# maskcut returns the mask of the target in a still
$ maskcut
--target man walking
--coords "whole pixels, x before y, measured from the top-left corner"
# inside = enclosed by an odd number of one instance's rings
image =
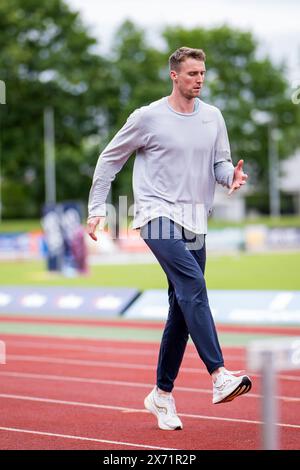
[[[156,386],[145,399],[145,407],[157,417],[159,428],[167,430],[182,429],[183,425],[177,414],[172,391],[183,357],[189,335],[192,339],[201,358],[212,377],[213,404],[228,402],[250,390],[251,382],[247,375],[238,376],[226,369],[209,305],[204,275],[206,257],[205,252],[205,238],[207,231],[207,217],[211,213],[216,182],[228,188],[230,194],[246,183],[247,176],[243,171],[243,159],[234,167],[231,160],[229,143],[224,119],[218,108],[207,104],[198,98],[204,83],[205,75],[205,53],[200,49],[181,47],[170,56],[169,63],[173,89],[171,95],[141,108],[132,113],[125,124],[100,155],[95,171],[89,201],[88,233],[93,240],[97,240],[95,230],[106,214],[105,203],[112,181],[133,152],[136,151],[133,175],[133,185],[135,204],[133,228],[140,228],[141,236],[157,258],[167,277],[169,288],[169,312],[160,347]]]

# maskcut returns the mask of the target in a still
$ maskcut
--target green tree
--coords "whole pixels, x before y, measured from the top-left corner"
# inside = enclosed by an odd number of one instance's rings
[[[247,163],[251,177],[263,191],[267,184],[268,170],[267,128],[253,120],[253,110],[269,111],[280,132],[280,159],[291,155],[299,143],[300,108],[291,102],[284,64],[275,67],[270,58],[257,58],[257,44],[251,33],[224,27],[209,29],[197,28],[190,30],[177,27],[166,28],[162,33],[163,49],[155,49],[148,40],[145,31],[130,21],[125,21],[115,33],[110,54],[105,59],[96,52],[97,43],[80,20],[79,14],[70,10],[63,0],[49,0],[43,3],[36,0],[11,0],[0,4],[0,79],[6,82],[7,104],[0,106],[4,216],[37,216],[44,199],[43,114],[45,106],[53,106],[55,115],[57,178],[57,199],[81,199],[86,202],[93,172],[99,153],[135,108],[145,105],[170,93],[172,89],[168,71],[168,55],[180,46],[202,47],[207,55],[207,81],[202,96],[204,100],[219,107],[223,112],[228,128],[234,162],[243,157]],[[131,194],[132,157],[113,184],[114,201],[121,194]]]
[[[38,215],[44,199],[44,176],[43,115],[45,106],[52,106],[55,114],[56,157],[57,167],[57,194],[58,200],[69,198],[75,199],[86,198],[90,182],[90,170],[94,163],[94,154],[87,142],[87,138],[96,135],[100,137],[106,130],[110,104],[108,98],[116,92],[114,81],[111,79],[110,64],[95,51],[96,40],[88,34],[77,12],[72,12],[62,0],[49,0],[42,2],[35,0],[12,0],[0,3],[0,79],[6,82],[7,104],[1,107],[2,160],[4,216],[27,216]],[[94,139],[94,151],[100,142]]]

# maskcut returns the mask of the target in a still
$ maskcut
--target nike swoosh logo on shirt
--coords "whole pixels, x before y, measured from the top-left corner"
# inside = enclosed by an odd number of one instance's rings
[[[202,120],[202,123],[206,124],[207,123],[213,122],[213,120]]]

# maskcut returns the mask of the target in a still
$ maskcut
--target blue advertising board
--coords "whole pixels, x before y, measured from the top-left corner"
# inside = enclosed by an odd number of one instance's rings
[[[132,303],[139,293],[137,289],[131,288],[80,288],[76,287],[72,288],[68,287],[27,287],[0,286],[0,315],[8,315],[10,314],[30,316],[39,316],[43,317],[47,316],[81,318],[104,316],[111,317],[121,315],[128,306]]]

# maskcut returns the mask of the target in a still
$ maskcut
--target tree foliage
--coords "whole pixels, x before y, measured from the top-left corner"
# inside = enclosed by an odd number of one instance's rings
[[[81,199],[86,203],[93,170],[100,152],[112,136],[125,122],[130,112],[171,92],[171,84],[168,73],[168,57],[178,46],[203,47],[207,56],[207,79],[202,97],[206,101],[219,107],[223,112],[228,128],[234,161],[244,157],[252,175],[263,187],[267,181],[268,168],[267,127],[254,121],[253,110],[264,110],[271,114],[274,125],[280,129],[280,158],[290,156],[298,145],[299,107],[291,103],[284,65],[275,67],[270,58],[257,58],[257,44],[251,33],[224,27],[209,29],[197,28],[190,30],[177,27],[166,27],[161,35],[165,45],[163,50],[154,48],[148,40],[145,32],[130,21],[124,22],[116,32],[109,56],[103,57],[97,51],[97,42],[83,24],[78,13],[74,12],[61,0],[42,2],[35,0],[12,0],[0,3],[0,79],[6,82],[7,105],[0,105],[2,161],[2,184],[4,217],[38,215],[44,200],[43,114],[45,107],[52,106],[55,114],[57,189],[58,200]],[[119,194],[131,194],[131,170],[134,159],[130,159],[126,166],[114,182],[113,191],[115,201]]]
[[[57,199],[74,198],[86,198],[86,193],[90,184],[87,168],[89,160],[84,148],[85,139],[93,135],[100,135],[106,123],[105,116],[107,112],[106,95],[115,91],[111,78],[109,63],[94,52],[96,40],[89,35],[82,23],[78,13],[71,12],[66,4],[60,0],[48,0],[42,3],[35,0],[11,0],[0,4],[0,77],[6,84],[6,105],[1,107],[2,165],[4,216],[24,216],[37,215],[44,200],[44,178],[43,115],[45,107],[52,106],[55,114],[55,126],[57,174]]]

